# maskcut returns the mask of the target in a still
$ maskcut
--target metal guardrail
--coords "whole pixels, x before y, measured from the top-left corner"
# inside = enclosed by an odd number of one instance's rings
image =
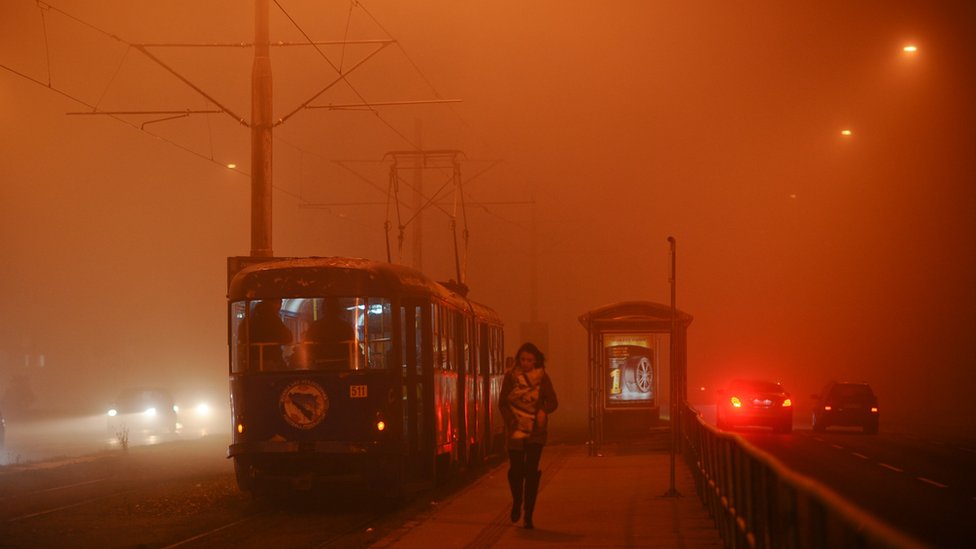
[[[769,454],[751,445],[739,436],[719,430],[705,423],[697,411],[686,406],[682,410],[681,450],[694,476],[698,495],[710,512],[727,547],[756,549],[773,548],[819,549],[824,548],[920,548],[929,546],[900,532],[849,502],[822,484],[790,470]]]

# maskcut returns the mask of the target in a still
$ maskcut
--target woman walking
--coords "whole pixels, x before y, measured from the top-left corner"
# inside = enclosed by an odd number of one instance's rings
[[[524,506],[524,526],[528,529],[534,528],[533,516],[541,475],[539,468],[542,450],[547,440],[548,415],[557,409],[558,401],[550,379],[544,370],[545,357],[533,343],[524,343],[516,353],[514,366],[506,373],[499,397],[499,406],[506,423],[507,447],[510,460],[508,479],[512,495],[511,521],[516,523],[522,515]]]

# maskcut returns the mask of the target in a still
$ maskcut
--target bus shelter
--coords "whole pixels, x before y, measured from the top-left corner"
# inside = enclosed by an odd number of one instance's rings
[[[627,301],[601,307],[585,313],[578,318],[588,335],[588,357],[587,361],[589,406],[588,419],[590,452],[594,454],[605,439],[635,438],[649,434],[651,428],[660,422],[661,402],[667,402],[671,409],[676,408],[671,401],[682,402],[686,399],[687,342],[686,331],[694,317],[679,310],[672,312],[671,306],[645,301]],[[670,365],[669,382],[674,384],[675,395],[668,398],[669,387],[660,385],[661,375]]]

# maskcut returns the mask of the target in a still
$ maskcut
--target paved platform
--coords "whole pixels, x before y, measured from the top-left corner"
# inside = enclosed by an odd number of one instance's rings
[[[604,445],[601,457],[589,457],[583,445],[548,445],[544,451],[541,466],[543,474],[534,517],[535,530],[528,530],[510,522],[510,496],[506,478],[507,463],[499,465],[460,492],[441,502],[426,515],[377,541],[372,548],[437,548],[608,547],[719,548],[723,545],[713,521],[695,493],[693,478],[681,455],[675,459],[675,487],[680,496],[666,496],[671,487],[671,454],[666,450]]]

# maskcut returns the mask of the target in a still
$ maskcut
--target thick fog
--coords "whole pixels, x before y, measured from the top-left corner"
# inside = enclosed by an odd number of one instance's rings
[[[471,297],[501,312],[509,354],[520,344],[519,326],[533,319],[548,324],[550,372],[563,403],[560,422],[582,426],[586,411],[586,335],[577,318],[588,310],[624,300],[670,303],[668,235],[677,241],[677,306],[694,317],[688,333],[689,399],[710,403],[715,389],[739,375],[774,378],[796,395],[798,421],[808,415],[810,395],[831,379],[868,380],[880,397],[884,427],[976,433],[971,394],[976,382],[976,53],[976,8],[969,2],[509,1],[276,1],[270,7],[272,42],[361,41],[355,44],[272,47],[274,134],[273,252],[276,256],[343,255],[418,264],[435,280],[455,279],[454,233]],[[6,0],[0,4],[0,393],[8,411],[30,386],[33,410],[99,410],[122,386],[154,384],[227,391],[226,257],[250,254],[250,134],[252,48],[216,46],[254,42],[254,3],[236,0],[147,2]],[[419,148],[460,150],[464,209],[444,168],[401,172],[399,212],[388,202],[390,152]],[[414,187],[434,202],[417,222]],[[365,103],[416,102],[351,109],[321,108]],[[396,227],[410,220],[401,246]]]

